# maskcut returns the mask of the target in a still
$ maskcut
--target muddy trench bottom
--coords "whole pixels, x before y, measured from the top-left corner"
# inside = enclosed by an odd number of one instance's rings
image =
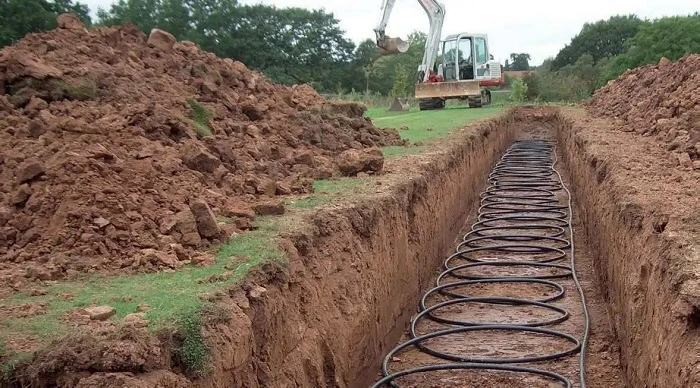
[[[426,288],[418,298],[412,322],[420,311],[421,297],[428,309],[442,302],[444,306],[430,311],[433,317],[448,323],[438,322],[423,315],[415,324],[415,336],[453,329],[454,333],[432,338],[419,342],[428,352],[433,351],[457,357],[479,358],[493,365],[535,369],[556,374],[568,380],[573,387],[579,387],[580,353],[571,339],[582,341],[584,333],[584,312],[578,291],[571,275],[535,282],[481,282],[447,275],[439,281],[441,285],[457,282],[467,282],[462,285],[443,289],[454,294],[449,296],[434,292],[425,297]],[[576,272],[585,295],[590,324],[586,355],[585,382],[588,387],[626,387],[620,365],[619,346],[613,333],[601,290],[602,285],[598,283],[577,207],[576,193],[572,193],[572,225],[575,248]],[[449,369],[408,374],[393,380],[400,387],[562,387],[568,385],[551,377],[522,372],[478,369]],[[392,355],[388,363],[388,374],[445,364],[459,364],[459,359],[450,360],[437,357],[419,349],[414,345],[409,345]],[[515,141],[543,140],[555,146],[551,155],[557,159],[555,168],[561,175],[564,185],[571,190],[570,180],[561,153],[562,147],[557,144],[555,123],[523,123]],[[509,267],[474,266],[457,273],[479,277],[496,276],[531,276],[544,277],[564,274],[566,270],[560,268],[516,266]],[[555,331],[565,336],[558,336],[546,333],[517,330],[471,330],[457,331],[465,324],[452,324],[448,321],[467,322],[475,324],[531,324],[535,322],[562,321],[536,328]],[[478,209],[473,209],[445,259],[454,254],[458,245],[478,221]],[[572,353],[559,358],[533,362],[499,363],[498,360],[542,356],[568,352]],[[518,298],[547,304],[520,304],[486,303],[486,298]],[[547,235],[571,241],[568,228],[557,229],[554,222]],[[557,205],[568,206],[568,197],[564,190],[553,191]],[[566,256],[550,263],[565,266],[570,265],[571,248],[563,250]],[[546,260],[557,252],[548,251],[539,254],[529,253],[534,261]],[[450,261],[449,268],[471,263],[458,257]],[[407,328],[397,345],[405,344],[412,338]],[[565,244],[554,237],[545,246],[561,247]],[[431,286],[435,286],[439,276],[445,269],[441,267],[436,269]],[[538,193],[523,193],[532,196],[529,203],[538,203]],[[385,377],[379,369],[374,383]],[[483,181],[483,191],[490,183]],[[464,297],[475,298],[470,301],[462,301]],[[514,225],[506,221],[499,226]],[[510,258],[524,253],[511,253]],[[563,297],[555,298],[563,289]],[[546,281],[557,283],[559,288]],[[477,257],[481,252],[471,252]],[[555,173],[551,178],[558,181]],[[518,241],[508,243],[518,245]]]

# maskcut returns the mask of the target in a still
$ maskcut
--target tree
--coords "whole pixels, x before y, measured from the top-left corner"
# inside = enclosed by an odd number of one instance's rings
[[[505,62],[504,69],[502,70],[506,71],[510,71],[511,70],[510,68],[510,64],[508,59],[506,59]]]
[[[610,80],[622,74],[625,70],[657,62],[663,57],[673,61],[677,60],[687,54],[700,53],[700,13],[696,12],[695,14],[687,16],[664,17],[640,26],[638,33],[625,43],[625,52],[610,60],[609,64],[605,67],[597,86],[602,86]]]
[[[364,80],[362,87],[366,94],[370,94],[370,82],[376,75],[380,67],[378,65],[379,53],[375,41],[368,39],[359,44],[354,53],[354,55],[351,78],[348,80],[348,84],[358,86],[357,79],[361,79],[362,76]],[[357,90],[361,90],[359,87],[351,87]]]
[[[41,32],[56,28],[56,19],[59,14],[67,12],[75,13],[86,25],[90,25],[89,9],[86,5],[70,0],[56,0],[52,1],[42,0],[6,0],[0,4],[0,47],[11,44],[22,38],[29,33],[34,33]]]
[[[551,70],[558,70],[568,65],[574,65],[579,58],[585,54],[591,55],[595,64],[603,58],[609,58],[620,54],[625,51],[625,42],[636,34],[641,26],[648,23],[644,22],[635,15],[625,15],[627,16],[615,15],[606,20],[601,20],[594,23],[586,23],[581,30],[557,55],[552,62]]]
[[[529,70],[530,66],[529,67],[529,62],[531,58],[530,54],[524,53],[515,54],[517,53],[511,53],[510,56],[511,61],[510,66],[510,70],[517,71],[524,71]]]

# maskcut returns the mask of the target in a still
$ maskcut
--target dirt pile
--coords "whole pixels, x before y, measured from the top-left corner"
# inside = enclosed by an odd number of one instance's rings
[[[621,118],[624,122],[622,130],[648,136],[654,135],[664,142],[667,150],[672,153],[670,160],[675,164],[685,168],[700,167],[700,150],[700,55],[689,55],[676,62],[672,62],[664,58],[656,65],[649,65],[627,71],[618,78],[596,92],[594,96],[583,104],[593,113],[610,117]]]
[[[248,229],[255,215],[284,212],[282,203],[276,196],[310,191],[313,181],[341,173],[335,158],[348,149],[376,156],[376,146],[404,144],[396,131],[376,129],[363,115],[362,105],[327,102],[308,86],[287,87],[275,84],[235,60],[218,58],[190,42],[178,42],[167,32],[154,30],[149,37],[135,27],[85,29],[72,17],[60,16],[57,30],[31,35],[0,51],[0,282],[17,288],[28,279],[52,280],[74,273],[104,271],[149,271],[161,268],[177,268],[190,261],[208,262],[212,259],[195,253],[212,242],[226,240],[234,231]],[[376,173],[383,163],[366,164],[365,172]]]

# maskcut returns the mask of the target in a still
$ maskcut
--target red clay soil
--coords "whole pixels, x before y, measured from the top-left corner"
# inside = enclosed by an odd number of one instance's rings
[[[664,57],[657,65],[649,65],[627,71],[621,76],[596,92],[592,98],[584,104],[593,114],[622,119],[621,130],[628,132],[634,132],[643,136],[655,136],[671,154],[668,159],[681,168],[700,168],[700,103],[700,55],[688,55],[673,63]]]
[[[225,240],[235,231],[249,229],[256,214],[282,213],[285,207],[276,196],[310,191],[313,180],[360,171],[380,174],[384,158],[375,147],[404,144],[395,130],[376,129],[364,116],[363,105],[327,102],[308,86],[279,86],[235,60],[218,58],[189,42],[177,42],[166,32],[157,31],[149,37],[132,25],[115,28],[86,29],[70,15],[61,15],[58,29],[40,34],[32,34],[0,51],[0,284],[0,297],[11,288],[19,289],[30,280],[53,280],[84,272],[140,272],[179,267],[191,260],[208,261],[196,254],[212,242]],[[225,226],[216,222],[216,216],[225,216],[235,221]],[[200,136],[208,127],[214,136]]]

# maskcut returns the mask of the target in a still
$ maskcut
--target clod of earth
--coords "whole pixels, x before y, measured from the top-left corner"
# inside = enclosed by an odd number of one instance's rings
[[[107,319],[116,314],[116,309],[110,306],[98,306],[96,307],[90,307],[83,309],[87,314],[91,320],[97,320],[102,321]]]
[[[174,36],[166,31],[155,28],[151,30],[151,31],[147,42],[149,46],[156,48],[163,51],[167,52],[171,51],[176,42],[176,40]]]
[[[138,328],[148,327],[148,322],[145,318],[145,313],[130,313],[125,316],[123,320],[123,324]]]
[[[371,149],[357,150],[352,149],[345,151],[338,156],[336,160],[338,167],[343,174],[347,176],[354,176],[361,172],[379,172],[383,168],[384,160],[383,155],[378,148],[369,148]]]
[[[58,16],[57,21],[58,28],[65,29],[72,29],[81,30],[85,29],[85,27],[78,17],[74,14],[66,13]]]

